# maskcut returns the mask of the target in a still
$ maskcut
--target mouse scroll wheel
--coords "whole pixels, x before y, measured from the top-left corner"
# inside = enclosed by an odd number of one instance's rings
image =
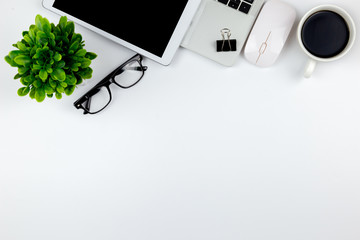
[[[267,43],[265,42],[263,42],[259,49],[259,53],[261,54],[265,54],[263,53],[265,52],[267,47]]]
[[[264,53],[266,50],[268,45],[268,41],[270,37],[272,32],[270,31],[265,41],[266,42],[263,42],[259,49],[259,53],[260,55],[264,54]]]

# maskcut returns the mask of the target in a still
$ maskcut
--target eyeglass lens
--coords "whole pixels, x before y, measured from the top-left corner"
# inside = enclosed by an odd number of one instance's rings
[[[115,83],[121,87],[126,88],[128,88],[134,86],[142,77],[144,73],[143,74],[143,69],[139,62],[139,61],[134,60],[132,61],[131,61],[115,74],[114,79]]]
[[[110,103],[111,99],[111,94],[106,86],[102,86],[97,89],[98,90],[97,93],[90,97],[88,101],[84,104],[86,104],[85,107],[87,111],[91,113],[95,113],[100,111],[104,108]]]

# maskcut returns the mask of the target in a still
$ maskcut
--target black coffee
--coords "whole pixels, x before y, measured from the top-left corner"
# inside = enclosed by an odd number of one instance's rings
[[[350,34],[348,26],[345,20],[338,14],[331,11],[320,11],[310,16],[305,22],[302,29],[301,35],[303,43],[306,49],[312,54],[318,57],[323,58],[330,58],[335,56],[342,52],[346,47],[349,41]]]

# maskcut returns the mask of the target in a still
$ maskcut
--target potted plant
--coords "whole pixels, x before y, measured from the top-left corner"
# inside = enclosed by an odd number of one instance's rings
[[[25,96],[29,94],[30,98],[35,99],[39,102],[43,102],[46,97],[53,97],[54,94],[57,99],[61,99],[63,94],[70,95],[74,92],[76,85],[82,83],[84,79],[91,79],[93,70],[90,67],[91,61],[97,57],[96,53],[88,52],[83,48],[85,45],[81,35],[74,32],[75,26],[73,22],[67,20],[65,16],[60,18],[58,25],[50,24],[48,20],[37,14],[35,21],[35,25],[30,25],[29,30],[22,33],[23,39],[15,44],[12,45],[18,49],[12,51],[5,57],[5,61],[13,67],[18,68],[18,72],[13,79],[19,79],[23,86],[18,91],[18,96]]]

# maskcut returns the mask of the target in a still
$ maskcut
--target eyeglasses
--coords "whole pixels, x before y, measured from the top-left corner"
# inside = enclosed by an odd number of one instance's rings
[[[120,88],[127,89],[137,84],[143,77],[147,67],[142,65],[143,56],[137,54],[131,58],[121,65],[102,80],[74,103],[74,106],[78,109],[83,109],[85,114],[94,114],[98,113],[104,109],[108,106],[112,99],[112,94],[109,86],[113,83]]]

